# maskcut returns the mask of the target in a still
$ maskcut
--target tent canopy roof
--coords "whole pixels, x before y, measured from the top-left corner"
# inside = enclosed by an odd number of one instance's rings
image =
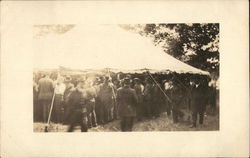
[[[143,37],[138,34],[127,31],[115,25],[77,25],[67,32],[63,34],[52,34],[44,36],[34,40],[34,68],[57,68],[61,66],[77,69],[99,69],[110,68],[118,71],[129,72],[135,72],[147,69],[154,72],[166,71],[167,70],[179,73],[195,73],[208,75],[209,73],[198,69],[182,62],[167,54],[160,48],[154,45],[150,39]]]

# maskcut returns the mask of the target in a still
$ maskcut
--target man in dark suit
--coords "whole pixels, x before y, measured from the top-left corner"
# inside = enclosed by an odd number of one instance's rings
[[[41,107],[42,105],[43,113],[43,122],[47,122],[49,111],[53,95],[54,87],[53,88],[53,83],[52,78],[51,80],[48,73],[44,75],[46,76],[42,78],[38,81],[38,100],[40,104]]]
[[[97,123],[101,125],[104,124],[104,107],[101,101],[100,96],[100,90],[102,86],[103,82],[102,84],[103,80],[102,82],[101,78],[96,78],[95,82],[94,80],[94,84],[93,88],[94,86],[96,93],[95,103],[96,119]]]
[[[183,118],[184,115],[182,111],[180,110],[181,108],[182,103],[185,96],[184,97],[184,93],[183,90],[179,84],[178,84],[175,80],[174,85],[171,91],[172,108],[172,111],[173,123],[177,123],[179,122],[179,118]]]
[[[102,111],[103,109],[103,118],[104,118],[103,122],[106,123],[107,123],[113,120],[114,101],[115,95],[114,97],[113,91],[114,87],[111,81],[111,77],[110,79],[108,76],[106,76],[104,82],[100,87],[99,97],[102,105],[103,106]]]
[[[69,98],[70,105],[69,110],[69,120],[70,124],[68,130],[68,132],[73,132],[75,126],[79,124],[80,124],[81,128],[81,132],[86,132],[88,131],[88,127],[87,122],[88,121],[87,116],[87,112],[86,95],[87,97],[86,92],[84,89],[84,79],[81,79],[77,82],[79,82],[77,86],[70,95]]]
[[[159,87],[157,87],[161,85],[156,85],[159,83],[155,84],[157,83],[153,83],[152,90],[152,105],[151,103],[152,114],[153,118],[157,118],[160,117],[161,109],[160,109],[162,102],[162,98],[165,98],[163,97],[165,96],[162,97],[162,93]]]
[[[138,102],[138,98],[134,89],[130,88],[130,85],[131,81],[129,78],[125,78],[124,81],[124,86],[118,89],[117,94],[117,98],[118,108],[119,114],[121,118],[121,130],[124,131],[132,131],[133,123],[133,121],[136,116],[136,107]]]
[[[208,89],[207,82],[204,80],[199,81],[195,86],[192,90],[191,99],[191,103],[192,119],[192,123],[191,128],[195,128],[196,126],[197,118],[199,114],[199,124],[203,124],[205,109],[206,109],[206,105],[208,101]]]
[[[153,105],[152,107],[153,101],[152,103],[153,98],[152,100],[153,92],[153,84],[151,79],[149,78],[147,78],[145,82],[146,82],[144,92],[144,103],[143,103],[145,108],[145,112],[144,110],[146,118],[151,119],[153,115],[152,114],[153,108],[152,110]]]
[[[74,90],[75,89],[73,84],[71,82],[71,78],[70,76],[66,76],[65,82],[66,88],[64,92],[64,96],[63,94],[64,100],[64,124],[68,124],[69,122],[68,117],[69,113],[69,109],[70,105],[69,98],[70,95]]]
[[[142,120],[143,112],[143,95],[144,87],[141,83],[141,80],[138,78],[134,78],[134,83],[135,81],[134,88],[135,89],[138,99],[137,112],[136,110],[137,114],[137,120],[140,121]]]
[[[164,84],[164,90],[166,94],[166,95],[170,97],[171,96],[171,92],[173,88],[173,85],[172,81],[166,81],[165,79]],[[165,103],[166,111],[168,116],[171,116],[171,101],[169,100],[170,99],[165,97]]]

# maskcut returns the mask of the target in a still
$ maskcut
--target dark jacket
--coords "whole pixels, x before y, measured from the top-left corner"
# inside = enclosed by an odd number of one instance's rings
[[[47,78],[43,78],[39,80],[38,85],[38,99],[41,100],[51,100],[53,95],[53,81],[51,79]]]
[[[155,84],[153,84],[152,89],[152,99],[153,103],[155,103],[160,104],[164,102],[165,98],[164,94],[163,93],[159,87],[160,86],[158,86]]]
[[[200,109],[204,109],[206,105],[208,102],[208,96],[209,98],[207,88],[203,86],[199,86],[201,87],[194,88],[192,89],[191,100],[191,109],[194,110]]]
[[[171,90],[171,95],[172,107],[175,108],[180,108],[182,106],[183,102],[185,99],[185,97],[183,89],[180,87],[175,85]]]
[[[104,106],[104,107],[109,108],[113,107],[113,102],[114,96],[112,90],[112,88],[114,88],[112,84],[108,83],[105,83],[101,85],[100,86],[99,96],[100,100]]]
[[[136,94],[135,90],[129,87],[125,86],[126,87],[119,88],[117,92],[117,100],[119,113],[121,117],[132,117],[136,116],[136,107],[138,102],[138,98]]]
[[[134,88],[136,92],[138,98],[138,102],[141,103],[143,102],[143,85],[141,84],[135,84]]]
[[[153,85],[151,84],[147,84],[145,85],[144,96],[144,100],[147,101],[152,101],[152,99]]]
[[[81,111],[84,112],[82,113],[87,112],[86,104],[86,100],[84,94],[84,92],[80,90],[79,90],[76,88],[77,89],[73,90],[69,97],[69,99],[70,107],[69,107],[71,112],[74,111]]]

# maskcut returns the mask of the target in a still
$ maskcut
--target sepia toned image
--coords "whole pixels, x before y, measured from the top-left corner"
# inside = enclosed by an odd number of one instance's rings
[[[219,68],[220,64],[219,55],[219,23],[150,23],[146,24],[45,24],[33,25],[33,37],[32,42],[33,52],[33,132],[127,132],[178,131],[219,131],[219,108]]]
[[[207,0],[199,1],[195,0],[157,1],[106,1],[6,1],[0,1],[0,14],[1,18],[0,31],[0,134],[0,157],[249,157],[249,1],[245,0]]]

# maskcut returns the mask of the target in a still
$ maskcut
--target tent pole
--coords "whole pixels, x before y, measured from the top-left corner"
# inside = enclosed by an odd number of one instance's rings
[[[172,101],[167,95],[164,91],[160,86],[158,83],[153,77],[148,70],[147,72],[151,78],[155,83],[164,95],[168,100],[171,104],[172,102]]]
[[[48,132],[48,128],[50,123],[51,116],[54,103],[55,95],[55,89],[57,85],[55,85],[55,86],[52,99],[50,109],[48,118],[47,123],[45,126],[44,132]],[[56,82],[58,80],[59,76],[59,71],[57,75],[57,79]]]

